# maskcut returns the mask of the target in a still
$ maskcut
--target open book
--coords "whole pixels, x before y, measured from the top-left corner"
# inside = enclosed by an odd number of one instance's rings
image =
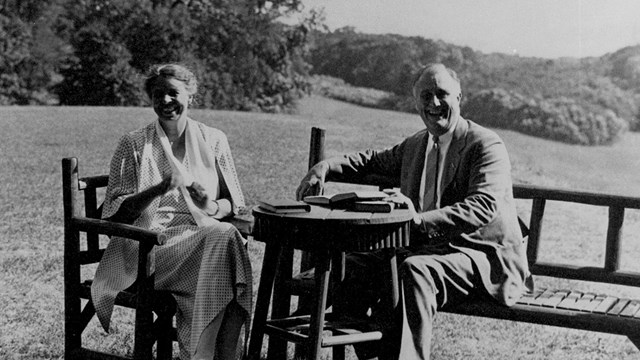
[[[276,213],[291,213],[310,212],[310,205],[303,202],[287,199],[278,199],[276,200],[270,199],[268,200],[258,200],[259,207],[265,210]]]
[[[306,196],[303,200],[305,203],[319,205],[332,206],[341,206],[351,204],[356,201],[366,201],[381,200],[387,198],[389,195],[384,192],[380,191],[356,190],[358,191],[345,192],[329,195],[324,195]]]

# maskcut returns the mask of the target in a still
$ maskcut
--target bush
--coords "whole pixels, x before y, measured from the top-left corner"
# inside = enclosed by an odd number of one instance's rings
[[[463,108],[463,114],[475,121],[486,126],[511,129],[535,136],[571,143],[587,145],[602,145],[614,143],[627,129],[627,122],[616,115],[613,111],[594,105],[579,104],[575,99],[561,98],[554,100],[529,99],[519,94],[497,88],[480,91],[467,100]]]
[[[69,58],[67,64],[60,72],[65,78],[55,89],[61,104],[66,105],[121,106],[136,106],[142,104],[144,97],[142,93],[142,80],[139,74],[129,64],[132,56],[125,47],[113,39],[113,36],[105,26],[95,26],[83,29],[75,36],[72,42],[75,49],[75,56]]]
[[[25,69],[25,65],[30,61],[30,55],[29,48],[31,40],[31,32],[27,25],[17,18],[4,16],[0,14],[0,47],[3,51],[3,55],[0,58],[0,105],[9,105],[16,104],[21,105],[28,104],[31,96],[31,93],[26,85],[26,80],[22,75]]]

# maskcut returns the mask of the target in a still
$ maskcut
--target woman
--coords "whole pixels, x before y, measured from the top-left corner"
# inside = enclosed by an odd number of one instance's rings
[[[103,218],[127,223],[161,232],[166,235],[167,241],[154,249],[151,263],[155,273],[155,289],[171,291],[178,304],[177,322],[181,359],[234,359],[242,324],[249,324],[252,296],[251,268],[244,240],[236,228],[219,220],[237,213],[245,205],[226,137],[221,131],[206,126],[189,118],[188,109],[197,91],[197,82],[192,72],[180,65],[170,64],[153,67],[144,88],[159,119],[143,128],[122,136],[111,162],[108,186],[103,207]],[[138,244],[122,238],[114,238],[110,242],[98,267],[92,289],[92,298],[101,324],[108,331],[115,295],[135,282]]]

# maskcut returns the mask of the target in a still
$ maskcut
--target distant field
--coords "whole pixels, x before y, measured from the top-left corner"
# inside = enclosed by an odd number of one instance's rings
[[[0,359],[61,359],[63,355],[63,290],[62,260],[63,237],[60,162],[62,157],[74,156],[79,158],[81,175],[104,174],[118,138],[124,133],[143,126],[154,119],[152,110],[144,108],[72,107],[0,107],[0,150],[0,215]],[[363,108],[317,97],[303,100],[297,115],[281,115],[195,110],[191,113],[193,118],[223,130],[228,136],[243,189],[250,205],[262,197],[292,197],[299,180],[306,171],[310,127],[315,126],[326,127],[329,155],[371,147],[389,146],[424,126],[416,115]],[[437,317],[433,353],[433,359],[637,359],[640,354],[624,337],[555,328],[442,314]],[[619,143],[611,147],[583,147],[542,140],[510,131],[498,131],[510,152],[515,182],[556,186],[566,188],[640,196],[640,134],[629,134]],[[595,254],[604,246],[600,242],[606,230],[601,223],[607,216],[604,210],[588,208],[573,209],[549,204],[555,220],[547,224],[548,246],[554,250],[548,260],[580,262],[602,259]],[[116,313],[122,325],[116,325],[112,336],[105,336],[97,328],[88,338],[103,348],[126,352],[130,350],[131,340],[126,333],[131,327],[128,313]],[[625,257],[621,260],[626,268],[640,271],[640,242],[630,236],[640,232],[640,214],[630,212],[627,216]],[[263,248],[260,243],[250,243],[250,252],[253,263],[255,288],[259,277]],[[563,285],[548,279],[538,279],[541,284]],[[627,295],[640,298],[640,291],[629,289]],[[585,290],[598,289],[595,285],[583,284]],[[519,209],[526,217],[527,210],[524,202]],[[578,212],[586,219],[579,221]],[[594,240],[578,243],[578,239]]]

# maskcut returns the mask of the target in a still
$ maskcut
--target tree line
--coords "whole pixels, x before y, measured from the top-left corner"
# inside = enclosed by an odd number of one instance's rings
[[[282,111],[295,105],[295,100],[309,90],[306,78],[308,68],[304,59],[307,49],[307,36],[315,21],[311,16],[296,25],[285,25],[274,20],[286,13],[299,12],[300,0],[251,1],[247,0],[55,0],[43,2],[38,0],[2,0],[0,4],[0,47],[2,54],[0,61],[0,104],[37,104],[137,106],[146,101],[140,86],[148,66],[156,63],[179,62],[189,66],[196,74],[202,87],[197,103],[202,107],[216,109]]]
[[[339,78],[356,87],[372,88],[388,92],[388,96],[379,99],[377,106],[382,108],[413,112],[414,106],[411,96],[411,84],[414,74],[427,62],[441,62],[457,71],[463,85],[462,115],[488,126],[506,128],[533,135],[571,143],[594,145],[614,143],[628,130],[640,132],[640,46],[631,47],[597,58],[562,58],[553,60],[501,54],[484,54],[467,47],[462,47],[435,40],[389,34],[377,35],[359,33],[352,28],[347,27],[330,32],[316,32],[308,59],[313,73]]]
[[[311,12],[297,24],[287,25],[276,20],[284,15],[301,13],[301,0],[50,0],[0,0],[0,105],[52,104],[76,105],[137,106],[147,102],[141,86],[146,69],[154,63],[181,62],[195,71],[201,85],[197,105],[203,108],[277,112],[293,109],[298,99],[311,90],[314,74],[338,78],[349,86],[372,89],[360,97],[341,90],[340,99],[357,98],[371,106],[410,112],[414,111],[410,85],[417,70],[427,62],[441,62],[457,71],[463,84],[462,115],[488,126],[507,128],[542,137],[578,144],[611,144],[628,131],[640,131],[640,46],[625,48],[602,57],[546,59],[499,54],[484,54],[473,49],[415,36],[362,34],[349,27],[330,31],[322,28],[322,13]]]

